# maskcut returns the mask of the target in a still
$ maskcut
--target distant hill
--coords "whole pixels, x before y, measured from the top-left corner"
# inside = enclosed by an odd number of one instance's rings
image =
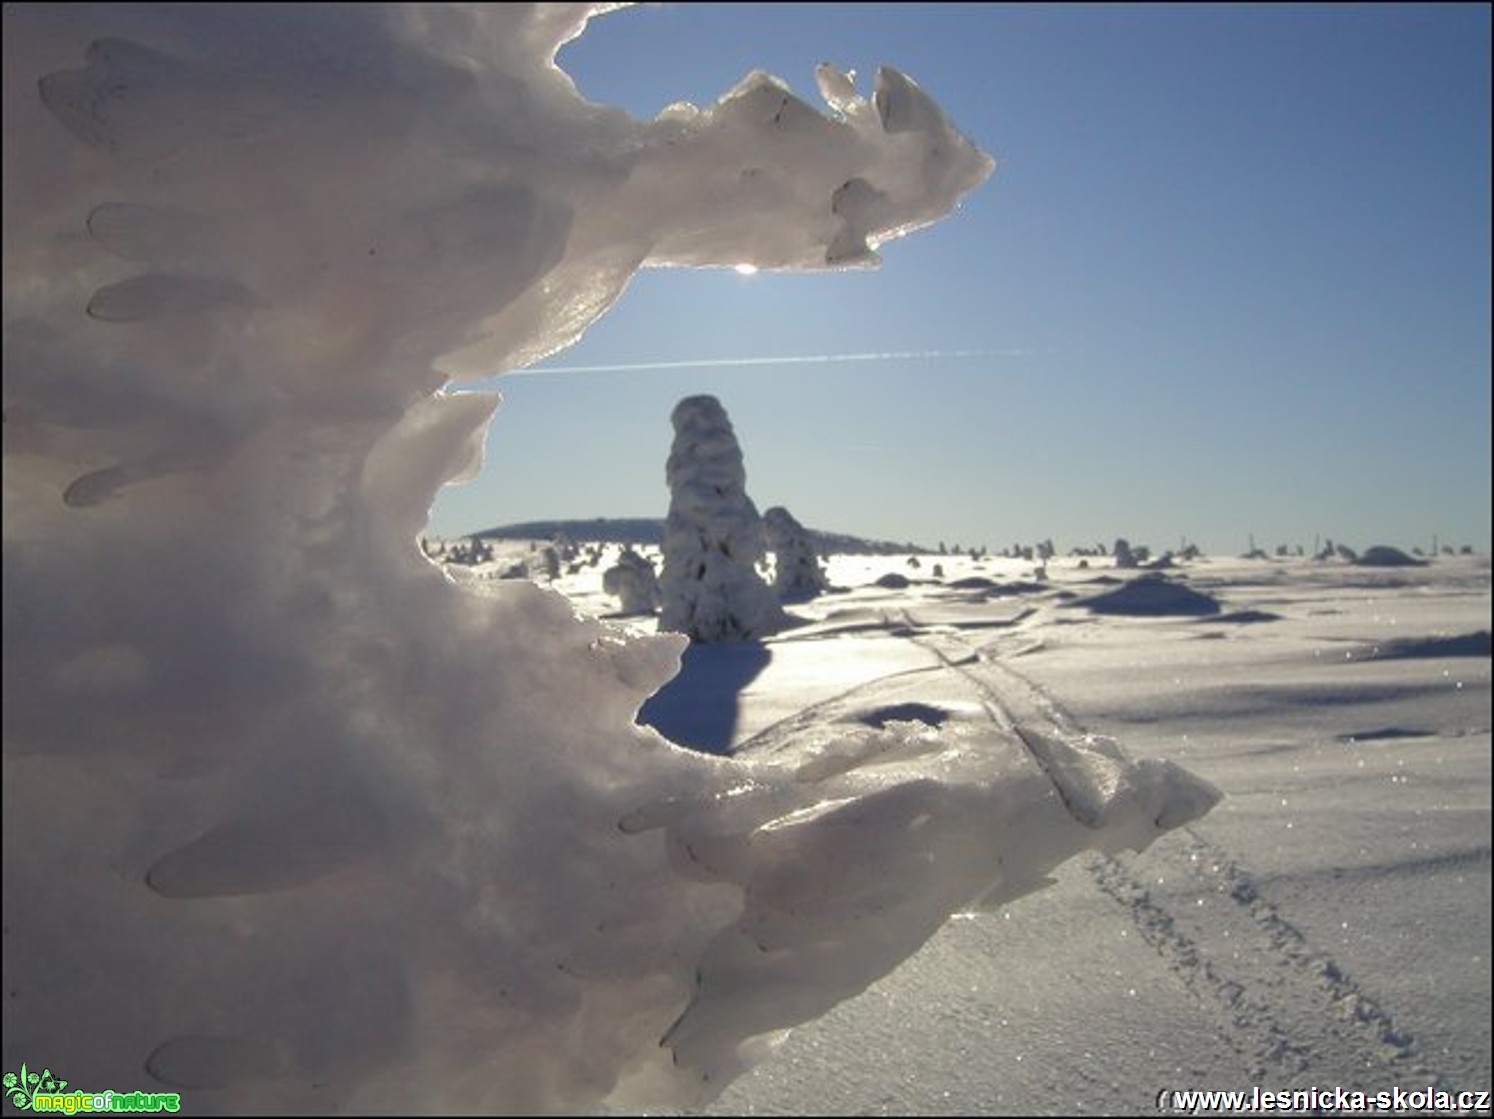
[[[596,518],[591,520],[547,520],[522,522],[485,529],[471,535],[484,539],[519,540],[551,540],[562,534],[571,541],[578,543],[660,544],[662,540],[662,518]]]
[[[662,545],[663,518],[596,518],[589,520],[549,520],[524,522],[490,528],[469,535],[484,539],[517,540],[550,540],[561,534],[575,543],[615,543],[631,545]],[[810,528],[809,532],[820,554],[890,554],[914,551],[927,553],[932,550],[918,544],[873,540]]]

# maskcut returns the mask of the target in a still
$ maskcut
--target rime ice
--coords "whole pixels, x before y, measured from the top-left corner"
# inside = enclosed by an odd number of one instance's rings
[[[771,591],[755,569],[766,553],[762,519],[746,491],[743,457],[727,413],[715,396],[701,395],[681,399],[671,414],[675,435],[665,469],[671,497],[663,535],[664,566],[660,582],[663,599],[660,629],[680,632],[699,642],[742,640],[764,636],[782,625],[782,613]]]
[[[812,597],[828,588],[829,584],[808,532],[786,508],[775,505],[764,512],[763,521],[767,549],[774,554],[774,592],[783,601]]]
[[[954,907],[1012,893],[1001,859],[1035,872],[1106,836],[1068,815],[1027,753],[996,728],[916,742],[910,729],[830,743],[845,765],[831,778],[687,753],[631,721],[640,703],[677,670],[681,638],[634,638],[577,617],[558,596],[521,582],[463,591],[422,558],[415,543],[437,487],[473,474],[496,398],[442,393],[448,379],[521,366],[570,344],[647,264],[821,268],[873,263],[880,242],[943,217],[993,166],[909,79],[884,68],[869,102],[832,74],[834,120],[755,73],[715,104],[642,122],[583,100],[552,58],[595,12],[589,5],[6,6],[4,18],[4,691],[5,1067],[43,1060],[93,1084],[170,1086],[202,1111],[557,1110],[698,1102],[719,1092],[750,1036],[795,1025],[897,965]],[[1169,772],[1150,801],[1204,807],[1191,778]],[[806,909],[803,875],[841,885]],[[909,755],[865,773],[857,758]],[[856,939],[873,904],[877,936]]]
[[[619,557],[618,562],[603,574],[603,587],[606,593],[619,597],[621,612],[625,614],[651,613],[658,608],[661,596],[657,576],[650,560],[631,549],[626,549]]]

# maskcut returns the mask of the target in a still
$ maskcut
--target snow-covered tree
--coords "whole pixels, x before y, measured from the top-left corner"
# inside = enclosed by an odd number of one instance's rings
[[[788,601],[814,597],[828,588],[829,584],[808,531],[785,507],[775,505],[762,515],[767,549],[775,555],[774,591],[780,600]]]
[[[699,395],[681,399],[671,414],[675,435],[665,471],[672,498],[664,529],[661,629],[682,632],[698,643],[750,639],[772,633],[782,622],[782,612],[772,592],[754,569],[765,553],[762,521],[745,488],[745,471],[741,451],[727,413],[715,396]]]
[[[626,549],[619,557],[617,564],[606,570],[603,575],[603,587],[605,592],[619,597],[621,611],[626,614],[641,614],[654,612],[660,604],[661,594],[657,576],[651,562],[645,557],[631,549]]]

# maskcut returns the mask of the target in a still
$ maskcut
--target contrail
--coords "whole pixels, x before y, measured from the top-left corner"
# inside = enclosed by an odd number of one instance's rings
[[[962,349],[958,350],[886,351],[830,354],[697,359],[607,364],[519,368],[496,376],[570,374],[647,371],[690,368],[711,368],[905,360],[944,360],[986,358],[1008,358],[1030,356],[1039,351],[1019,349],[997,350]]]

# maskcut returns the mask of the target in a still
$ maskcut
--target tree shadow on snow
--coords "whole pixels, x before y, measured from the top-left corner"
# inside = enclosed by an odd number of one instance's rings
[[[644,703],[636,719],[639,723],[651,726],[676,743],[708,754],[730,755],[739,715],[738,696],[768,665],[772,654],[758,641],[739,641],[707,644],[692,643],[683,654],[680,673]]]

